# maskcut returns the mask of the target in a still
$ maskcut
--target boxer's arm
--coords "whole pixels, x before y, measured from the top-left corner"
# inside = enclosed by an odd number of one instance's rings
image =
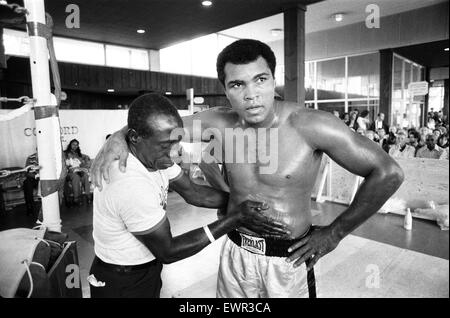
[[[187,175],[183,173],[180,177],[170,182],[169,187],[181,195],[186,202],[192,205],[209,208],[222,208],[227,206],[229,195],[229,193],[224,191],[207,186],[199,185],[191,181]]]
[[[205,130],[213,128],[221,130],[226,127],[230,116],[232,116],[232,110],[227,107],[215,107],[210,109],[199,112],[193,115],[187,116],[182,117],[185,134],[182,141],[185,142],[190,142],[190,143],[203,141],[204,142],[208,142],[214,134],[213,133],[205,135],[202,134]]]
[[[403,171],[393,158],[392,158],[372,141],[365,137],[351,131],[339,120],[330,114],[316,111],[304,113],[303,118],[299,116],[294,121],[301,135],[306,137],[312,148],[316,151],[324,152],[333,160],[348,171],[365,178],[349,207],[328,226],[315,230],[305,239],[292,246],[292,250],[299,249],[287,259],[291,261],[299,257],[301,258],[294,264],[299,265],[308,258],[314,255],[310,267],[322,256],[334,249],[341,240],[379,210],[386,201],[400,186],[404,178]]]
[[[203,228],[199,228],[172,238],[169,221],[166,219],[159,227],[148,233],[144,232],[137,233],[133,233],[155,256],[158,259],[164,263],[171,263],[185,258],[195,254],[208,245],[210,241]],[[240,226],[250,223],[264,224],[268,219],[264,216],[259,211],[264,208],[264,204],[260,202],[247,201],[240,205],[240,212],[232,215],[228,215],[220,220],[214,222],[208,225],[212,235],[216,239]]]

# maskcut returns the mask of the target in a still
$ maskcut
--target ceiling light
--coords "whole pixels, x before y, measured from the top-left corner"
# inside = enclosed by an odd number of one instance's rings
[[[334,18],[336,22],[341,22],[343,20],[344,14],[342,13],[337,13],[332,16]]]
[[[145,30],[141,29],[139,29],[138,28],[137,33],[141,34],[145,33]]]
[[[112,88],[108,89],[107,88],[107,92],[114,92],[114,89],[110,89]]]
[[[283,31],[283,29],[279,28],[275,28],[270,30],[272,35],[272,36],[276,37],[281,35]]]
[[[202,1],[202,5],[206,7],[208,7],[212,5],[213,4],[212,1],[204,0],[206,1]]]
[[[443,50],[445,51],[449,51],[449,47],[448,47]]]
[[[164,93],[166,94],[164,95],[172,95],[172,92],[168,91]]]

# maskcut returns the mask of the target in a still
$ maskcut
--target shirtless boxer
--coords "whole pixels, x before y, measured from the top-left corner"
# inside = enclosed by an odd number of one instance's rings
[[[264,166],[258,159],[256,163],[240,163],[226,162],[227,174],[230,187],[230,195],[227,212],[231,212],[235,206],[247,198],[256,196],[264,199],[269,205],[271,215],[287,224],[293,236],[293,240],[277,240],[265,237],[244,228],[229,234],[222,248],[218,279],[217,297],[315,297],[314,276],[313,267],[320,258],[336,248],[340,241],[375,213],[403,182],[403,171],[393,159],[372,141],[351,131],[343,122],[331,114],[306,108],[295,103],[274,100],[275,86],[275,56],[266,44],[253,40],[238,40],[227,47],[219,54],[217,62],[218,75],[232,108],[213,108],[182,119],[186,129],[192,129],[195,120],[201,120],[201,129],[216,128],[214,138],[224,144],[225,128],[249,128],[278,129],[277,170],[271,174],[260,174],[260,168]],[[311,204],[311,194],[324,153],[347,170],[365,178],[350,206],[329,225],[320,227],[312,226]],[[126,156],[123,129],[113,135],[98,154],[92,171],[95,184],[101,188],[101,175],[108,183],[108,168],[114,160],[119,159],[119,163],[125,170]],[[256,147],[267,147],[267,144],[258,143]],[[225,147],[222,153],[232,150]]]

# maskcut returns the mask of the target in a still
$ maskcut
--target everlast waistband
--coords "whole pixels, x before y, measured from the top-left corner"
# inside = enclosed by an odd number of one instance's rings
[[[300,237],[292,240],[283,240],[267,238],[260,237],[240,232],[236,230],[231,231],[227,234],[231,241],[240,247],[250,252],[267,256],[286,257],[290,255],[287,250],[292,245],[297,242],[310,233],[312,227],[310,227],[307,232]]]

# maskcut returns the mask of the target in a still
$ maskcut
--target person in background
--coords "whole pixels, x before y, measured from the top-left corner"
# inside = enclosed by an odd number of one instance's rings
[[[377,142],[377,137],[374,131],[370,130],[367,130],[364,135],[369,139],[375,142]]]
[[[341,119],[342,119],[344,123],[348,126],[350,121],[350,117],[349,113],[344,113]]]
[[[433,135],[437,138],[435,139],[438,140],[442,133],[440,129],[439,128],[435,128],[433,131]]]
[[[379,113],[375,121],[370,125],[370,129],[374,131],[378,131],[379,129],[383,129],[385,132],[386,135],[389,131],[389,127],[384,121],[385,117],[384,113]]]
[[[368,129],[370,125],[370,121],[369,117],[370,115],[368,110],[363,110],[357,120],[357,121],[359,128],[363,129],[364,131],[368,130]]]
[[[437,148],[436,142],[437,140],[435,135],[431,133],[426,136],[426,145],[421,148],[417,151],[416,157],[419,158],[439,159],[441,156],[442,152],[443,151]]]
[[[351,111],[349,117],[349,122],[347,124],[348,127],[354,131],[358,131],[356,130],[360,127],[359,126],[357,122],[358,116],[356,111]]]
[[[25,167],[30,167],[27,172],[26,178],[23,182],[23,187],[24,197],[26,205],[27,215],[31,216],[35,215],[36,208],[34,200],[34,190],[38,188],[39,180],[38,170],[31,169],[30,165],[38,167],[39,165],[37,151],[31,155],[27,157]]]
[[[421,148],[419,142],[421,138],[421,137],[418,131],[413,128],[408,131],[408,144],[413,147],[415,148],[415,153],[417,153],[417,150]]]
[[[386,142],[383,147],[384,150],[388,153],[389,153],[391,147],[393,147],[396,143],[396,135],[393,133],[391,132],[387,135]]]
[[[381,128],[376,131],[378,138],[377,137],[378,143],[384,150],[387,142],[388,134],[386,134],[385,130]]]
[[[403,130],[399,130],[397,133],[396,140],[396,144],[392,146],[389,150],[389,154],[394,158],[402,158],[406,159],[415,157],[415,153],[416,151],[414,147],[406,143],[408,142],[407,133]]]
[[[449,147],[448,138],[448,134],[444,134],[440,136],[437,143],[441,150],[441,155],[439,159],[444,159],[449,160]]]
[[[92,196],[90,188],[89,174],[89,170],[91,161],[88,155],[82,154],[80,149],[78,140],[74,139],[69,142],[69,143],[64,153],[65,157],[65,161],[68,171],[67,177],[72,186],[73,196],[73,203],[76,205],[82,205],[81,195],[82,191],[81,186],[83,185],[88,204],[89,203],[92,202]]]

